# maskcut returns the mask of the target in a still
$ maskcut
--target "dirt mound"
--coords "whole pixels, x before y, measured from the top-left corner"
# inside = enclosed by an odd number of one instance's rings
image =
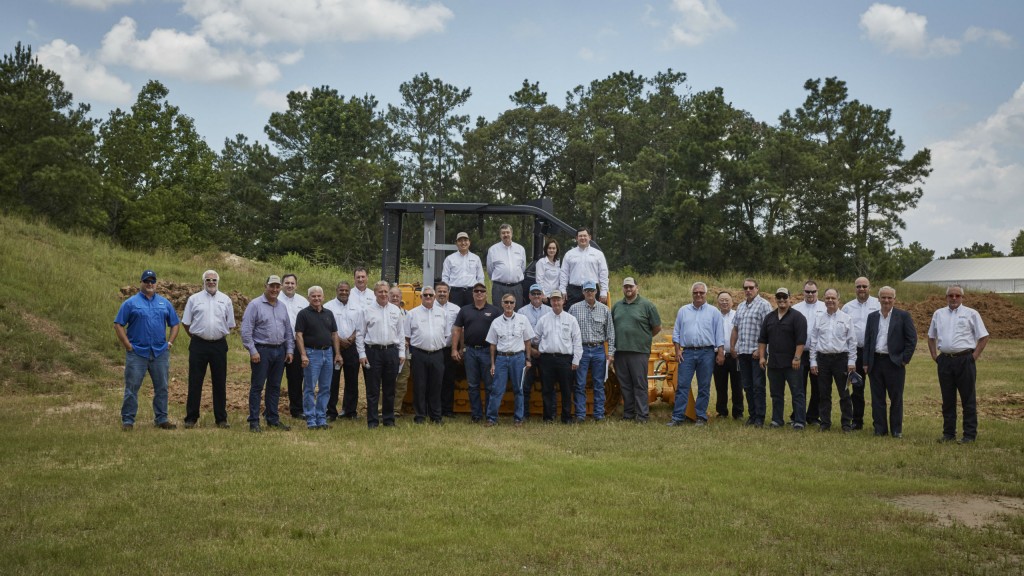
[[[1024,310],[1016,306],[1008,300],[997,294],[988,293],[986,294],[969,294],[964,296],[963,305],[973,308],[979,312],[991,337],[998,339],[1024,339]],[[923,301],[911,303],[904,303],[903,308],[908,310],[912,315],[919,338],[926,339],[932,316],[935,311],[947,305],[945,297],[936,295]]]
[[[202,290],[203,286],[196,284],[179,283],[171,281],[158,280],[156,287],[157,293],[168,299],[172,304],[180,317],[183,313],[187,301],[190,296]],[[225,294],[232,300],[234,313],[238,326],[232,331],[236,331],[240,328],[241,319],[250,300],[250,298],[234,290]],[[120,289],[121,300],[124,300],[136,294],[139,290],[138,286],[125,286]]]

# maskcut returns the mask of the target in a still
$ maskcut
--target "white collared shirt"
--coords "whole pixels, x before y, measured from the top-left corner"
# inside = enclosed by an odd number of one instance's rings
[[[524,246],[512,241],[507,247],[503,242],[498,242],[490,247],[487,253],[487,270],[492,282],[511,283],[517,283],[523,281],[527,261]]]
[[[291,297],[289,297],[282,291],[279,296],[279,300],[285,304],[288,311],[289,318],[294,332],[298,312],[309,306],[308,300],[300,294],[296,293]]]
[[[357,288],[353,286],[350,292],[350,301],[354,298],[357,303],[361,304],[364,309],[372,305],[376,305],[376,296],[372,286],[368,286],[364,291],[361,291]]]
[[[478,282],[483,283],[485,279],[482,264],[480,258],[471,252],[467,252],[465,256],[457,251],[445,257],[442,267],[441,279],[451,287],[466,288],[472,287]]]
[[[545,296],[549,296],[552,291],[559,288],[559,277],[561,269],[561,263],[557,260],[551,263],[546,256],[536,262],[535,269],[535,273],[536,283],[540,285]]]
[[[356,346],[360,359],[366,358],[365,345],[397,345],[399,358],[405,358],[405,336],[402,310],[390,303],[380,306],[375,302],[363,310],[363,324],[357,328]]]
[[[599,283],[601,296],[608,294],[609,271],[604,253],[590,245],[584,250],[577,246],[566,253],[563,259],[559,277],[559,288],[564,295],[568,285],[582,286],[583,282],[589,280]]]
[[[849,315],[853,319],[857,341],[857,347],[861,348],[865,345],[866,327],[866,321],[867,317],[871,312],[880,311],[881,308],[879,300],[875,297],[869,296],[867,300],[863,303],[856,299],[852,300],[842,307],[842,311]]]
[[[362,325],[362,315],[363,309],[358,300],[354,299],[350,296],[348,303],[343,303],[336,298],[331,300],[324,305],[325,308],[333,312],[335,317],[339,337],[343,339],[348,339],[354,334],[358,326]]]
[[[803,301],[797,302],[791,305],[791,309],[801,313],[807,321],[808,348],[814,343],[811,340],[815,323],[823,315],[827,313],[826,307],[823,301],[817,300],[813,305]]]
[[[446,315],[445,334],[445,342],[444,347],[450,347],[452,344],[452,330],[456,319],[461,308],[450,301],[447,301],[443,307]]]
[[[227,336],[232,328],[236,326],[232,301],[227,295],[219,291],[212,295],[204,289],[188,298],[183,312],[182,323],[189,327],[189,335],[206,340],[219,340]]]
[[[947,306],[934,312],[928,333],[929,339],[935,339],[939,353],[956,353],[976,348],[979,339],[990,336],[979,313],[973,309],[960,304],[955,310]]]
[[[881,311],[879,315],[879,324],[876,339],[875,351],[880,354],[888,354],[888,337],[890,321],[893,315],[892,310],[890,310],[888,317]]]
[[[538,348],[541,353],[572,354],[572,364],[579,365],[583,354],[581,333],[578,322],[574,316],[564,310],[561,314],[550,313],[544,316],[538,321],[535,331],[539,341]]]
[[[825,313],[815,324],[813,337],[809,335],[808,339],[814,343],[810,350],[810,366],[817,366],[817,360],[818,354],[827,354],[846,353],[848,357],[848,365],[856,365],[856,345],[855,326],[852,318],[840,309],[833,314]]]
[[[431,309],[421,305],[408,312],[405,317],[405,332],[409,340],[410,346],[430,352],[438,351],[445,346],[446,336],[446,328],[448,324],[446,311],[442,307],[435,304]],[[447,331],[448,339],[451,331]]]
[[[496,346],[497,352],[512,353],[525,351],[525,342],[534,338],[535,334],[529,320],[521,314],[513,313],[511,317],[503,314],[491,323],[486,339],[488,343]]]

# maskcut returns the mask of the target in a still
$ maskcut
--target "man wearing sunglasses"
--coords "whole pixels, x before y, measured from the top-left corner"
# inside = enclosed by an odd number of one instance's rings
[[[864,370],[865,362],[864,348],[866,337],[867,318],[870,313],[881,311],[881,305],[878,299],[870,295],[870,283],[866,277],[860,277],[855,280],[855,288],[856,298],[843,306],[842,311],[851,316],[854,323],[857,340],[857,354],[856,371],[866,386],[854,386],[851,393],[851,398],[853,409],[853,430],[863,429],[863,424],[865,408],[865,388],[867,388],[868,376]]]
[[[486,390],[490,389],[492,380],[490,373],[490,346],[486,340],[491,323],[501,315],[500,308],[487,302],[487,287],[481,282],[477,282],[472,288],[473,303],[461,308],[453,326],[451,358],[456,361],[464,361],[465,365],[472,422],[477,423],[483,419],[484,414],[481,397],[481,387]]]
[[[232,300],[219,289],[219,274],[213,270],[207,270],[203,275],[204,289],[189,297],[184,308],[182,320],[186,333],[190,336],[188,390],[184,428],[193,428],[198,423],[203,384],[208,366],[211,374],[212,397],[215,420],[217,428],[228,428],[226,406],[227,336],[232,328],[236,325]]]
[[[806,408],[806,421],[808,425],[817,425],[821,423],[819,415],[819,390],[816,377],[812,377],[810,370],[810,350],[812,342],[808,341],[801,359],[801,378],[805,391],[805,396],[808,400]],[[818,285],[814,280],[810,279],[805,282],[803,289],[803,300],[792,304],[792,310],[802,313],[807,321],[807,329],[809,338],[813,335],[816,321],[826,314],[826,304],[818,298]]]
[[[772,400],[772,417],[770,425],[773,429],[783,427],[784,401],[785,390],[787,383],[792,397],[793,413],[791,424],[795,430],[802,430],[806,427],[804,390],[800,381],[801,356],[807,340],[807,321],[803,315],[792,311],[790,305],[790,295],[787,288],[781,287],[774,292],[778,310],[770,313],[764,318],[758,342],[759,346],[760,366],[766,368]]]
[[[953,284],[946,289],[947,306],[935,311],[928,332],[928,344],[931,356],[937,365],[938,377],[942,400],[943,435],[937,440],[941,443],[955,441],[957,413],[957,396],[959,395],[963,411],[963,435],[958,443],[965,444],[975,442],[977,434],[976,374],[976,364],[988,342],[989,334],[980,315],[976,310],[962,305],[964,290],[959,284]]]
[[[126,352],[125,369],[125,389],[121,412],[122,430],[129,431],[133,429],[138,407],[138,394],[144,376],[148,371],[154,387],[153,409],[155,426],[161,429],[175,429],[176,425],[168,421],[167,409],[168,399],[168,375],[170,350],[179,331],[179,319],[170,301],[156,293],[156,273],[146,269],[141,275],[139,292],[123,302],[114,320],[115,333]],[[171,328],[168,336],[166,331],[167,327]]]
[[[768,301],[759,295],[759,284],[754,278],[746,278],[743,282],[744,300],[737,307],[733,322],[730,348],[733,357],[737,359],[737,365],[743,389],[747,398],[749,417],[745,426],[763,427],[766,414],[766,396],[764,370],[760,363],[760,355],[758,347],[758,339],[763,320],[772,310]]]

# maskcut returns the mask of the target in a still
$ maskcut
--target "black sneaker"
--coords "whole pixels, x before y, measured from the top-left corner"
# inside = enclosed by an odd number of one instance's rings
[[[174,430],[178,427],[175,424],[166,421],[155,425],[156,428],[166,430]]]

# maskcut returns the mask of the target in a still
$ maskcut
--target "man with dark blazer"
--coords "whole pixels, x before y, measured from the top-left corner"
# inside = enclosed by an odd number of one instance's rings
[[[880,311],[870,313],[867,317],[864,353],[864,369],[870,376],[872,415],[875,436],[884,436],[891,433],[894,438],[902,438],[903,398],[907,364],[911,361],[917,344],[917,333],[910,314],[906,311],[894,308],[896,294],[893,288],[886,286],[879,290]],[[887,419],[886,400],[887,393],[890,405]]]

